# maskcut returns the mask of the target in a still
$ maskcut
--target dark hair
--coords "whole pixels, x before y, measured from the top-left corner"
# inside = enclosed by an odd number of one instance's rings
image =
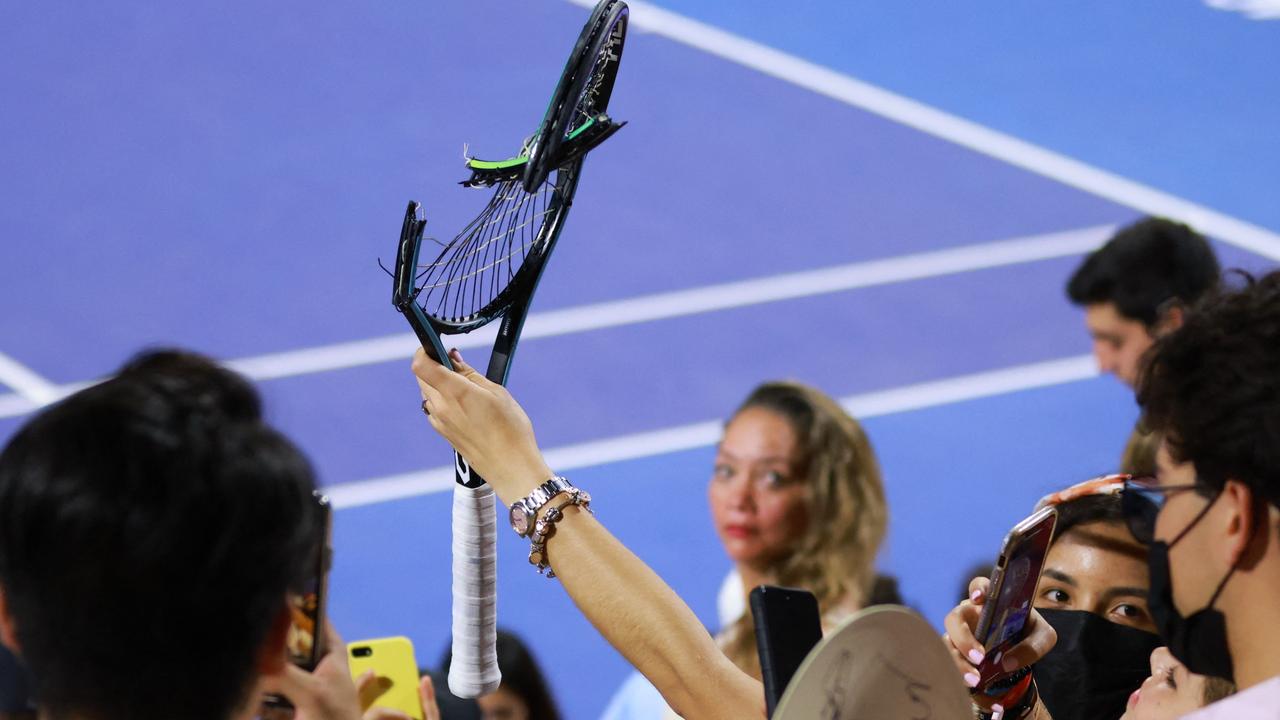
[[[77,715],[98,720],[222,720],[246,705],[257,674],[257,661],[267,635],[285,608],[287,591],[301,587],[320,520],[311,468],[296,447],[262,421],[259,398],[247,381],[199,356],[175,351],[144,353],[125,365],[114,378],[74,394],[31,419],[0,453],[0,580],[23,659],[32,671],[38,703],[53,718]]]
[[[1054,533],[1054,542],[1076,527],[1097,522],[1104,522],[1125,525],[1119,494],[1105,494],[1103,495],[1088,495],[1064,502],[1057,505],[1058,516]]]
[[[1242,482],[1280,506],[1280,270],[1257,280],[1240,272],[1245,284],[1237,290],[1226,290],[1207,297],[1191,311],[1181,328],[1159,339],[1152,347],[1138,385],[1138,399],[1144,410],[1143,424],[1149,429],[1163,433],[1174,460],[1193,463],[1199,481],[1212,490],[1220,490],[1229,478]]]
[[[1090,254],[1069,280],[1066,290],[1070,300],[1077,305],[1113,302],[1121,315],[1153,328],[1157,323],[1162,305],[1173,299],[1189,306],[1218,283],[1220,268],[1213,251],[1206,239],[1186,225],[1161,218],[1146,218],[1121,229],[1104,246]]]
[[[529,712],[529,717],[539,720],[559,720],[560,716],[546,680],[537,662],[528,648],[518,636],[507,630],[497,629],[496,651],[498,664],[502,677],[500,687],[514,693],[524,702]],[[443,672],[447,675],[452,660],[451,651],[447,650],[442,664]]]

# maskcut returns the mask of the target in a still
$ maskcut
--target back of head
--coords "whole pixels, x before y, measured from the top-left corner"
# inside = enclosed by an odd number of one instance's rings
[[[1280,507],[1280,270],[1255,280],[1246,276],[1244,287],[1213,293],[1192,309],[1181,328],[1159,339],[1153,347],[1138,386],[1138,399],[1144,410],[1144,426],[1163,435],[1175,461],[1193,463],[1199,481],[1219,490],[1229,478],[1243,482]]]
[[[1158,433],[1148,432],[1141,427],[1136,427],[1131,434],[1122,453],[1120,472],[1138,477],[1150,477],[1155,475],[1157,467],[1156,458],[1162,439]]]
[[[111,379],[66,398],[29,421],[0,453],[0,585],[21,653],[33,675],[37,699],[49,718],[76,716],[98,720],[222,720],[243,704],[256,677],[258,654],[291,589],[299,587],[306,573],[305,560],[319,530],[319,511],[312,498],[314,479],[307,461],[289,441],[262,421],[259,399],[248,382],[200,357],[176,351],[140,355]]]
[[[1147,218],[1123,228],[1101,248],[1090,254],[1069,280],[1067,294],[1073,303],[1083,306],[1111,302],[1121,315],[1151,327],[1157,324],[1162,306],[1173,300],[1189,306],[1217,285],[1221,269],[1207,240],[1186,225],[1161,218]]]

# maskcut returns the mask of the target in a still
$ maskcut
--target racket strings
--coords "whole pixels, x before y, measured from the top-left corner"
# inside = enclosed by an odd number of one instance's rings
[[[493,195],[486,206],[445,248],[434,261],[421,267],[416,294],[425,311],[437,317],[460,320],[470,317],[488,305],[511,284],[522,265],[545,235],[544,230],[559,209],[556,199],[556,174],[554,171],[534,194],[524,192],[518,180],[505,181],[497,184]]]

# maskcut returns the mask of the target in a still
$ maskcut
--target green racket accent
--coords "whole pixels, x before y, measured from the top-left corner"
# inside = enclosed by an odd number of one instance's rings
[[[468,159],[467,165],[470,169],[477,170],[504,170],[523,165],[528,161],[528,156],[520,156],[498,161],[489,161],[474,159]]]
[[[566,140],[571,141],[575,139],[590,128],[596,123],[598,116],[593,116],[585,123],[567,135]]]
[[[566,136],[564,142],[558,147],[559,162],[565,164],[578,160],[589,151],[601,143],[625,124],[612,121],[606,114],[601,113],[588,119]],[[467,158],[466,165],[471,172],[471,176],[460,183],[468,187],[489,187],[512,179],[518,176],[522,177],[529,160],[528,155],[523,155],[499,161],[490,161]]]
[[[467,167],[474,170],[485,171],[495,171],[506,170],[520,166],[528,162],[527,154],[497,161],[489,161],[472,158],[467,159]],[[567,136],[566,140],[574,140],[596,124],[598,118],[592,117],[582,125],[575,129]]]

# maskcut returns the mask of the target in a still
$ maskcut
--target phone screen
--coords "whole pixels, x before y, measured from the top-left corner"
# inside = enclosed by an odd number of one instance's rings
[[[312,671],[317,663],[317,638],[320,631],[318,625],[322,620],[319,615],[320,595],[320,584],[317,578],[302,594],[290,597],[290,607],[292,623],[286,641],[287,649],[291,663]]]
[[[327,580],[332,558],[332,509],[328,498],[316,490],[314,497],[322,515],[321,532],[308,558],[309,573],[305,582],[297,594],[291,593],[288,599],[291,623],[285,642],[285,649],[290,661],[308,672],[313,671],[325,653],[324,632]],[[287,699],[270,693],[264,700],[265,708],[293,708]]]
[[[993,596],[983,609],[976,635],[988,652],[979,669],[981,687],[1002,676],[999,663],[1004,652],[1010,649],[1023,638],[1026,623],[1032,611],[1038,585],[1056,523],[1056,511],[1048,507],[1018,524],[1007,538],[992,578],[991,589]]]
[[[324,653],[323,642],[325,601],[327,578],[331,563],[332,508],[327,497],[317,492],[315,498],[322,511],[322,531],[313,549],[309,562],[312,569],[299,593],[290,597],[291,626],[285,642],[290,661],[306,670],[313,671]]]

